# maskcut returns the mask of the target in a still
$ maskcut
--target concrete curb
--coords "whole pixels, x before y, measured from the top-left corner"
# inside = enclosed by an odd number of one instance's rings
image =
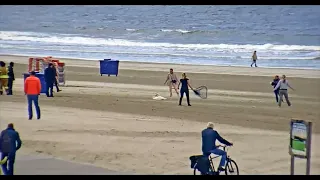
[[[15,165],[15,175],[120,175],[131,174],[129,173],[121,173],[98,167],[92,166],[94,165],[89,165],[77,163],[56,159],[52,157],[43,155],[22,155],[18,153],[17,154]]]

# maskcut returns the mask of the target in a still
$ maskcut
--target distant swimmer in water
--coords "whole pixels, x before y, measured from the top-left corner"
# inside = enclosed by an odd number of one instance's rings
[[[172,88],[174,88],[176,93],[177,93],[178,97],[179,96],[177,83],[178,79],[175,73],[174,73],[172,68],[171,68],[169,73],[168,74],[165,82],[163,83],[166,84],[167,84],[169,88],[170,97],[172,97]]]
[[[256,63],[257,60],[257,58],[258,60],[257,55],[255,50],[252,56],[252,61],[251,68],[254,63],[256,68],[257,67],[258,67]]]

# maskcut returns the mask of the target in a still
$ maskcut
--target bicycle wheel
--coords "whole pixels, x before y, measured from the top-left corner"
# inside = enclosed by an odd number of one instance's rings
[[[225,174],[228,175],[239,175],[239,171],[238,166],[234,160],[230,159],[228,159],[227,162],[225,169]]]
[[[199,163],[196,163],[193,169],[194,169],[194,170],[193,174],[196,175],[205,175],[203,174],[198,170],[197,165]]]
[[[201,175],[201,173],[196,167],[196,165],[195,165],[193,174],[196,175]]]

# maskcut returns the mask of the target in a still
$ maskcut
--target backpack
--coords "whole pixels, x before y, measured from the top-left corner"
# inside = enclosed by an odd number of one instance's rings
[[[9,153],[11,150],[12,148],[13,150],[12,145],[12,138],[10,136],[8,131],[3,131],[1,139],[2,141],[0,142],[1,144],[1,149],[0,151],[4,153]]]
[[[202,175],[205,175],[209,173],[210,163],[209,158],[208,160],[208,156],[200,155],[197,155],[193,156],[189,157],[189,158],[191,162],[191,168],[195,168],[200,171]]]

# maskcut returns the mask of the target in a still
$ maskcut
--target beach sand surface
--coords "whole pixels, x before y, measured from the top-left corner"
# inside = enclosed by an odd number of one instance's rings
[[[320,174],[319,127],[320,113],[320,71],[313,70],[227,67],[120,62],[119,77],[99,76],[99,61],[69,60],[63,59],[66,64],[66,86],[61,88],[63,92],[55,93],[55,98],[48,98],[44,95],[39,96],[42,113],[41,121],[36,120],[28,121],[26,98],[23,92],[23,84],[22,73],[27,71],[28,57],[18,56],[0,56],[0,59],[6,62],[14,61],[16,78],[14,85],[14,96],[0,96],[0,117],[2,130],[10,121],[14,123],[23,141],[21,153],[34,155],[39,154],[49,155],[57,158],[71,161],[91,164],[119,172],[133,172],[137,174],[193,174],[188,156],[201,154],[201,131],[205,128],[208,121],[212,121],[220,134],[226,139],[234,143],[233,147],[229,148],[229,155],[238,163],[241,174],[290,174],[290,157],[288,153],[289,139],[289,123],[291,118],[308,120],[313,122],[311,174]],[[208,87],[208,99],[200,99],[191,93],[191,107],[186,106],[185,98],[182,106],[178,106],[178,98],[175,94],[172,98],[168,97],[168,87],[163,85],[167,72],[171,66],[180,78],[182,72],[186,72],[193,87],[204,85]],[[297,91],[288,91],[293,107],[288,107],[285,102],[280,109],[276,103],[270,82],[275,74],[281,75],[286,74],[291,84]],[[297,159],[295,165],[297,174],[305,174],[305,160]],[[151,98],[156,93],[169,99],[158,101]]]

